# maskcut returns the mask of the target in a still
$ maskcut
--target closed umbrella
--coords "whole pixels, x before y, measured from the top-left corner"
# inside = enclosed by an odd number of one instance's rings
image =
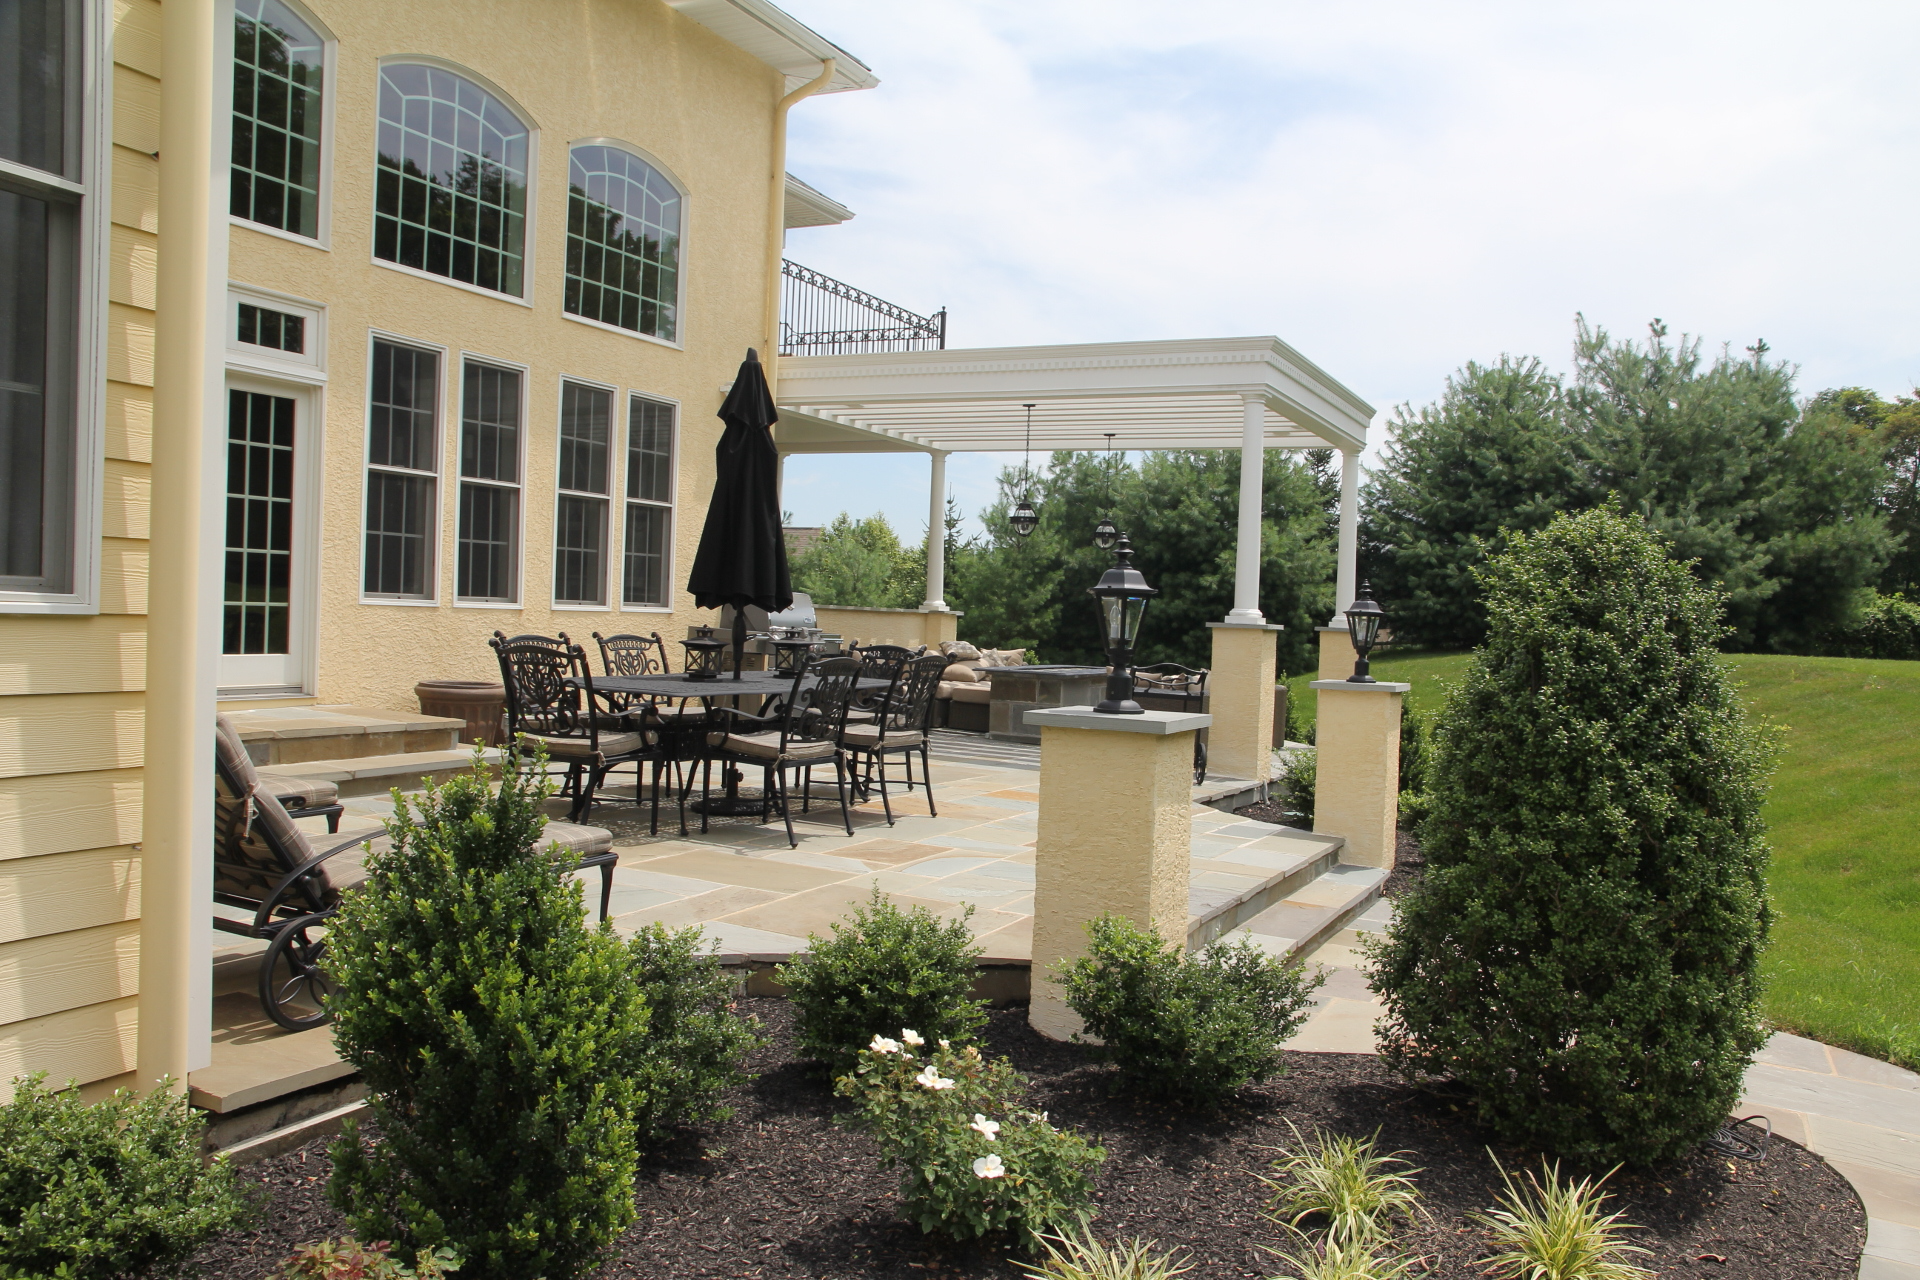
[[[778,496],[778,455],[769,430],[778,417],[758,353],[750,349],[717,416],[727,424],[716,450],[716,482],[687,586],[698,608],[734,607],[733,649],[736,680],[740,677],[745,636],[744,606],[753,605],[772,613],[784,610],[793,602]]]

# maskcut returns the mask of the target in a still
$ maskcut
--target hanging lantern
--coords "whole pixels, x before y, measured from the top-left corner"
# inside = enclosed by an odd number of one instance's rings
[[[1116,527],[1110,517],[1103,516],[1095,527],[1093,541],[1095,546],[1103,551],[1112,550],[1118,534]]]
[[[694,638],[682,642],[686,650],[684,673],[688,681],[717,680],[721,675],[723,663],[722,655],[727,647],[727,642],[714,638]]]
[[[1025,403],[1023,407],[1026,413],[1025,440],[1023,450],[1022,483],[1023,489],[1021,498],[1009,514],[1009,521],[1016,535],[1024,539],[1033,533],[1038,523],[1038,514],[1030,499],[1030,454],[1032,413],[1035,403]]]
[[[1105,699],[1094,707],[1094,711],[1112,714],[1142,714],[1145,709],[1132,699],[1133,671],[1133,650],[1149,599],[1158,593],[1130,563],[1133,548],[1124,533],[1120,533],[1115,549],[1116,562],[1088,592],[1095,598],[1109,669]]]
[[[1356,654],[1355,672],[1346,681],[1352,683],[1376,683],[1370,673],[1369,653],[1377,642],[1379,629],[1385,615],[1383,611],[1370,595],[1370,583],[1364,581],[1356,598],[1345,610],[1350,639]]]
[[[1023,496],[1009,514],[1009,521],[1016,535],[1024,538],[1032,534],[1037,526],[1039,517],[1035,507]]]

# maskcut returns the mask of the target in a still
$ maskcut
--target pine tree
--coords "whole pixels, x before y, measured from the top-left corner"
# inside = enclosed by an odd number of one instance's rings
[[[1577,1159],[1647,1163],[1678,1157],[1723,1123],[1761,1042],[1759,961],[1771,918],[1764,885],[1767,853],[1760,816],[1770,758],[1769,734],[1749,726],[1716,648],[1725,631],[1716,599],[1640,520],[1609,507],[1557,519],[1542,532],[1520,536],[1484,569],[1490,636],[1436,724],[1430,815],[1419,829],[1428,870],[1375,954],[1373,981],[1387,1008],[1381,1043],[1386,1061],[1406,1073],[1451,1077],[1469,1090],[1481,1120],[1506,1138]]]

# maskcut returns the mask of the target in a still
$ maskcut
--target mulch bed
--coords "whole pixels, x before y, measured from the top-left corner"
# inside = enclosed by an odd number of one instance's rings
[[[1291,1138],[1289,1123],[1363,1135],[1379,1129],[1384,1149],[1411,1151],[1431,1219],[1399,1234],[1403,1245],[1426,1258],[1425,1277],[1480,1276],[1485,1237],[1468,1216],[1491,1205],[1500,1182],[1486,1151],[1490,1141],[1442,1092],[1412,1089],[1365,1055],[1292,1054],[1288,1076],[1242,1092],[1222,1114],[1204,1118],[1166,1111],[1112,1092],[1112,1076],[1082,1049],[1046,1041],[1026,1028],[1023,1009],[995,1012],[985,1039],[1032,1078],[1037,1105],[1096,1138],[1109,1152],[1099,1178],[1097,1231],[1106,1238],[1140,1235],[1190,1254],[1196,1279],[1268,1277],[1288,1270],[1263,1247],[1288,1245],[1283,1232],[1262,1215],[1265,1193],[1256,1177]],[[601,1275],[649,1280],[827,1280],[1021,1276],[1017,1262],[992,1245],[943,1245],[894,1217],[896,1181],[877,1167],[871,1143],[832,1124],[835,1104],[823,1079],[790,1057],[791,1009],[783,999],[755,999],[743,1004],[773,1035],[736,1098],[737,1115],[645,1162],[637,1192],[639,1220],[616,1244]],[[1616,1174],[1608,1186],[1651,1257],[1635,1259],[1664,1277],[1705,1276],[1729,1280],[1853,1280],[1864,1239],[1864,1214],[1850,1187],[1818,1157],[1776,1138],[1762,1163],[1746,1163],[1703,1152],[1655,1174]],[[241,1171],[266,1196],[265,1227],[216,1239],[191,1261],[201,1275],[235,1279],[267,1276],[295,1244],[343,1233],[346,1227],[325,1199],[325,1143]],[[1526,1153],[1494,1146],[1510,1170],[1538,1165]]]

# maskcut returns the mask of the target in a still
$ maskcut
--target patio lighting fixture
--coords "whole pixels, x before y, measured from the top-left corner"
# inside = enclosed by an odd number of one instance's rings
[[[688,639],[682,642],[686,650],[684,673],[688,681],[716,680],[720,677],[722,669],[722,655],[728,643],[714,637]]]
[[[799,679],[805,672],[813,653],[814,641],[802,639],[775,639],[771,641],[772,647],[772,669],[777,674]]]
[[[1093,540],[1096,547],[1104,551],[1111,550],[1118,535],[1110,514],[1102,515],[1095,527]],[[1104,433],[1107,443],[1107,506],[1110,512],[1112,504],[1112,473],[1111,468],[1112,442],[1116,433],[1108,432]]]
[[[1038,514],[1030,500],[1030,455],[1032,411],[1036,404],[1027,402],[1024,406],[1026,413],[1025,443],[1023,450],[1022,482],[1023,488],[1022,496],[1009,515],[1009,521],[1016,535],[1024,539],[1033,533],[1038,523]]]
[[[1131,696],[1133,681],[1133,650],[1148,601],[1158,593],[1130,563],[1133,548],[1125,533],[1121,532],[1114,548],[1116,563],[1103,574],[1098,584],[1088,590],[1095,598],[1109,669],[1105,699],[1092,709],[1107,714],[1144,714],[1144,710]]]
[[[1377,640],[1380,625],[1385,615],[1383,611],[1370,595],[1370,582],[1363,582],[1357,597],[1345,610],[1350,639],[1356,653],[1355,671],[1346,681],[1350,683],[1376,683],[1370,672],[1369,655]]]

